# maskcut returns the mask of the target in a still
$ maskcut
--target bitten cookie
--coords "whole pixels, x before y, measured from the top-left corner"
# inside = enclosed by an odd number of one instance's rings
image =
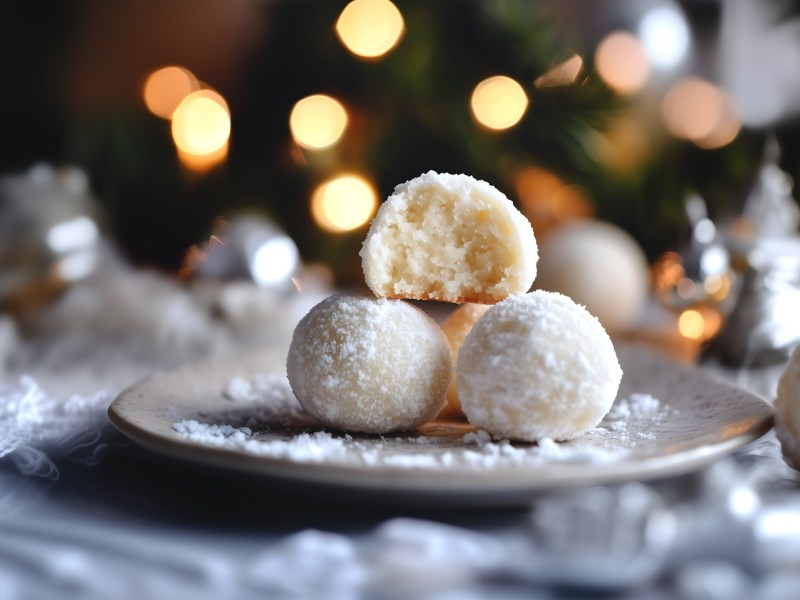
[[[394,192],[381,206],[371,224],[360,253],[366,283],[376,296],[383,297],[493,304],[511,295],[528,292],[536,276],[538,249],[531,225],[507,197],[488,183],[466,175],[441,174],[431,171],[394,188]]]
[[[474,325],[460,349],[456,367],[457,387],[462,407],[470,423],[496,436],[521,441],[536,441],[543,438],[568,440],[587,432],[599,423],[612,406],[623,374],[613,344],[599,321],[581,306],[562,294],[540,291],[512,297],[494,306]]]
[[[783,454],[795,467],[800,469],[800,345],[794,350],[779,380],[776,399],[774,404],[775,414],[775,429],[782,446]]]
[[[423,311],[401,300],[378,299],[359,296],[337,295],[324,300],[313,308],[296,327],[287,357],[287,373],[293,392],[304,409],[324,424],[336,429],[365,433],[382,433],[413,429],[432,419],[442,408],[450,381],[452,365],[447,342],[438,326]]]

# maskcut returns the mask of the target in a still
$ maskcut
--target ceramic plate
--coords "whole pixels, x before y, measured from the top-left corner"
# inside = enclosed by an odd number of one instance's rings
[[[363,436],[324,431],[302,414],[283,377],[285,348],[270,348],[234,358],[185,366],[173,371],[156,374],[122,393],[108,409],[111,422],[129,438],[162,455],[237,472],[277,485],[293,483],[326,490],[412,500],[487,504],[519,501],[538,491],[559,487],[651,479],[689,472],[757,439],[772,426],[772,408],[759,397],[716,378],[701,369],[677,364],[652,351],[634,346],[618,345],[618,354],[625,374],[612,411],[597,428],[579,439],[564,443],[516,444],[486,438],[465,422],[433,422],[415,432],[382,436]]]

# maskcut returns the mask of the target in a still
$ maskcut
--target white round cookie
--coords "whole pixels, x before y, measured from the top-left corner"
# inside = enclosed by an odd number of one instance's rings
[[[456,366],[457,388],[462,407],[470,423],[496,436],[521,441],[535,441],[545,438],[564,440],[575,438],[596,426],[610,409],[616,397],[622,374],[612,342],[600,322],[584,308],[567,297],[557,293],[536,291],[512,297],[492,307],[476,322],[460,349]]]
[[[378,299],[361,296],[335,295],[320,302],[297,324],[287,357],[287,373],[293,392],[304,409],[327,426],[345,431],[372,433],[411,430],[434,418],[444,404],[452,369],[449,349],[444,335],[434,321],[421,310],[401,300]]]
[[[775,430],[780,441],[784,455],[796,468],[800,469],[800,345],[798,345],[792,353],[783,371],[778,383],[777,394],[774,405],[775,413]]]
[[[492,304],[511,295],[528,291],[536,276],[538,249],[530,223],[505,195],[488,183],[463,174],[441,174],[431,171],[396,187],[393,194],[382,204],[371,224],[360,253],[365,280],[369,288],[377,297],[402,298]]]

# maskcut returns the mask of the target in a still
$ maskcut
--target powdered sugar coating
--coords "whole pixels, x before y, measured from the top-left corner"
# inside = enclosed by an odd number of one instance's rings
[[[381,433],[413,429],[433,418],[443,406],[451,375],[451,360],[447,343],[440,329],[423,311],[401,300],[377,299],[360,296],[336,295],[320,302],[302,319],[295,330],[287,358],[287,375],[293,391],[303,408],[324,424],[337,429],[367,433]]]
[[[538,249],[530,223],[505,195],[488,183],[463,174],[441,174],[431,171],[396,187],[393,194],[382,204],[371,225],[360,253],[366,284],[379,297],[424,299],[492,304],[512,294],[523,293],[529,290],[536,276]]]
[[[784,456],[792,462],[796,467],[800,468],[800,345],[793,352],[783,371],[778,383],[777,394],[774,404],[775,414],[775,429],[783,450]]]
[[[622,372],[611,340],[597,319],[569,298],[557,293],[535,291],[528,294],[512,297],[492,307],[474,326],[461,347],[456,367],[457,387],[463,410],[471,423],[495,435],[515,440],[532,441],[543,439],[568,440],[583,434],[595,427],[612,406],[622,377]]]

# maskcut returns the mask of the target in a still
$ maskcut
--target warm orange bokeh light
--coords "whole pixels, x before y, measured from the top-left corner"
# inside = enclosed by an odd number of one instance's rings
[[[188,95],[174,112],[172,120],[172,134],[175,145],[182,153],[198,156],[208,155],[217,152],[227,144],[230,135],[231,125],[230,115],[225,100],[218,94],[211,90],[201,90]]]
[[[591,138],[591,148],[597,160],[613,172],[625,175],[637,173],[644,162],[649,159],[654,148],[653,135],[650,129],[649,115],[644,115],[632,112],[621,113],[602,130],[594,133]]]
[[[323,149],[332,146],[340,139],[347,125],[348,119],[346,110],[338,100],[326,95],[319,94],[306,97],[298,101],[292,109],[289,119],[290,130],[295,141],[305,148],[313,150]]]
[[[595,65],[599,75],[606,83],[610,87],[618,93],[624,95],[634,94],[643,88],[650,74],[650,63],[645,50],[638,38],[627,32],[618,31],[610,34],[598,45],[595,55]]]
[[[653,283],[656,290],[662,292],[668,292],[675,288],[679,280],[684,277],[685,271],[681,257],[675,252],[667,252],[653,265]]]
[[[343,10],[336,23],[336,31],[343,44],[355,55],[366,58],[377,58],[386,54],[397,45],[405,29],[404,21],[402,15],[395,5],[388,0],[353,0]]]
[[[690,77],[678,82],[665,96],[662,106],[664,120],[668,130],[671,134],[682,139],[695,140],[701,139],[712,133],[716,124],[721,118],[723,106],[721,95],[718,89],[707,81],[696,77]]]
[[[662,114],[666,128],[673,136],[692,141],[701,148],[710,149],[720,148],[734,140],[741,129],[741,121],[733,101],[726,92],[709,82],[697,77],[688,77],[675,84],[666,95],[662,104]]]
[[[700,139],[693,140],[695,144],[701,148],[710,150],[720,148],[732,142],[738,135],[741,129],[741,119],[732,99],[729,94],[721,90],[722,110],[719,119],[710,133],[704,137]]]
[[[227,142],[217,150],[207,154],[200,155],[187,153],[178,148],[178,157],[182,165],[191,171],[198,173],[203,173],[211,169],[224,162],[228,155],[229,149],[229,145]]]
[[[482,125],[490,129],[499,130],[505,130],[519,123],[528,107],[528,98],[522,86],[512,78],[501,75],[497,75],[486,79],[479,83],[474,90],[471,99],[471,109],[476,120]]]
[[[353,174],[344,174],[331,179],[321,184],[314,190],[311,200],[311,210],[315,223],[325,230],[335,233],[340,233],[355,230],[367,223],[376,212],[378,204],[378,198],[373,185],[361,176]]]
[[[718,333],[722,324],[722,319],[720,313],[713,309],[705,306],[698,306],[698,307],[684,310],[680,315],[678,321],[678,327],[682,336],[689,339],[700,341],[708,340]]]
[[[562,224],[575,219],[588,218],[594,216],[594,206],[589,192],[581,186],[567,184],[556,175],[545,169],[530,165],[517,172],[514,183],[523,214],[531,221],[536,231],[537,238],[544,238],[555,228]]]
[[[159,69],[150,74],[143,85],[143,96],[146,107],[155,115],[165,119],[170,119],[178,106],[189,94],[199,89],[199,83],[193,74],[186,69],[178,66],[169,66]]]
[[[702,339],[705,328],[705,321],[702,314],[696,310],[692,309],[687,309],[680,315],[678,323],[679,330],[682,335],[687,338],[697,340]]]

